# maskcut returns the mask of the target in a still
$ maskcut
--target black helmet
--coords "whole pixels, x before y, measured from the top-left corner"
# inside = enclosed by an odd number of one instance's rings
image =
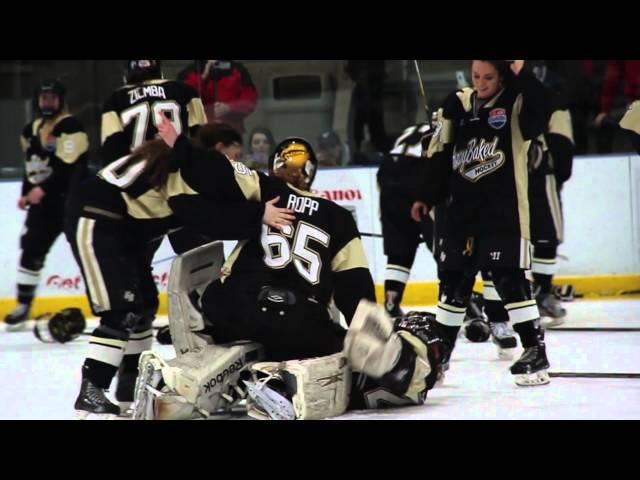
[[[129,84],[139,83],[146,80],[158,79],[162,78],[161,65],[161,60],[126,60],[126,74],[125,81]]]
[[[314,180],[317,171],[318,161],[310,143],[304,139],[299,137],[289,137],[281,142],[276,148],[269,160],[269,171],[272,176],[276,176],[282,178],[296,187],[305,190],[309,190]]]
[[[43,342],[48,343],[66,343],[80,336],[86,327],[86,320],[81,310],[77,308],[66,308],[55,314],[47,313],[42,315],[35,320],[37,320],[33,330],[36,337]]]
[[[476,319],[469,320],[464,323],[463,328],[465,337],[471,342],[475,343],[479,343],[486,342],[490,337],[491,331],[488,323],[480,318],[474,318]]]
[[[37,89],[34,96],[35,106],[40,115],[45,118],[52,118],[64,109],[66,90],[62,83],[56,80],[47,80],[40,85]],[[59,104],[57,108],[46,107],[42,109],[39,104],[39,97],[48,93],[56,95],[59,99]]]

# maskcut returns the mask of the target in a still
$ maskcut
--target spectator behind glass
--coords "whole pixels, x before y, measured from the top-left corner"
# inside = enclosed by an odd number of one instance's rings
[[[255,127],[250,133],[248,141],[248,152],[243,159],[243,163],[251,169],[266,171],[268,170],[268,160],[275,146],[275,141],[272,133],[267,127]]]
[[[598,130],[597,153],[611,153],[613,149],[614,134],[618,129],[618,123],[626,110],[634,101],[640,99],[640,60],[608,60],[606,67],[600,100],[600,112],[593,121]],[[619,91],[620,79],[624,86],[623,92],[624,100],[622,106],[616,103]]]
[[[352,105],[351,118],[355,148],[356,153],[360,153],[364,137],[364,126],[368,127],[372,143],[378,152],[386,152],[389,148],[385,130],[384,120],[383,95],[385,76],[385,60],[348,60],[346,67],[346,71],[355,84],[352,96]]]
[[[231,60],[197,60],[179,73],[178,80],[191,85],[199,94],[203,102],[209,123],[226,123],[230,125],[241,134],[245,134],[244,119],[254,111],[258,97],[256,88],[248,71],[241,63]]]
[[[350,164],[350,158],[348,146],[344,144],[336,132],[330,130],[322,133],[318,138],[318,146],[317,157],[320,165],[325,166],[344,166]]]

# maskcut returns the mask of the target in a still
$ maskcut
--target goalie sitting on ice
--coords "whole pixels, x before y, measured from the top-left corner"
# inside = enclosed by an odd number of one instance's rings
[[[221,278],[217,278],[223,258],[220,243],[204,246],[180,256],[172,265],[169,288],[169,326],[178,358],[166,362],[150,351],[141,357],[134,418],[202,418],[218,412],[227,412],[245,401],[249,415],[259,418],[288,419],[319,419],[343,414],[347,409],[423,403],[436,378],[442,343],[429,314],[416,314],[394,323],[382,307],[375,306],[374,286],[356,225],[349,211],[309,192],[317,167],[316,156],[307,141],[294,137],[280,143],[270,161],[271,177],[248,169],[244,165],[219,158],[216,152],[196,149],[183,137],[177,138],[167,121],[159,127],[160,135],[173,149],[173,156],[183,165],[201,164],[218,171],[207,176],[222,182],[237,182],[248,200],[261,201],[279,198],[278,204],[296,211],[293,223],[279,231],[266,226],[257,236],[240,241],[223,267]],[[331,318],[328,308],[332,298],[350,326],[348,332]]]

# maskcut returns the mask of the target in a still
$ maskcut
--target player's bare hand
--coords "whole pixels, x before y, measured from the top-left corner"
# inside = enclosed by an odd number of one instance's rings
[[[158,135],[162,138],[169,147],[173,148],[174,145],[178,137],[178,133],[170,120],[166,116],[162,111],[159,116],[159,120],[157,126],[158,131]]]
[[[20,210],[27,210],[29,205],[29,203],[26,196],[23,196],[18,199],[17,206]]]
[[[36,186],[29,192],[26,198],[27,203],[32,205],[36,205],[40,203],[42,199],[46,194],[42,188],[37,186]]]
[[[276,207],[276,203],[280,200],[279,196],[265,203],[265,209],[262,220],[264,224],[276,229],[281,230],[286,226],[290,225],[295,219],[294,212],[289,209]]]
[[[421,222],[424,217],[428,215],[429,209],[427,205],[423,202],[417,201],[412,206],[411,211],[411,215],[412,219],[416,222]]]

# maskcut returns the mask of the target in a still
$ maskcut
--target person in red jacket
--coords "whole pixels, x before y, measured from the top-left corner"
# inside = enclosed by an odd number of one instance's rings
[[[179,73],[178,80],[186,83],[196,89],[202,100],[209,123],[226,123],[230,125],[240,133],[244,134],[244,119],[255,110],[258,95],[256,88],[248,71],[241,63],[231,60],[197,60]]]

